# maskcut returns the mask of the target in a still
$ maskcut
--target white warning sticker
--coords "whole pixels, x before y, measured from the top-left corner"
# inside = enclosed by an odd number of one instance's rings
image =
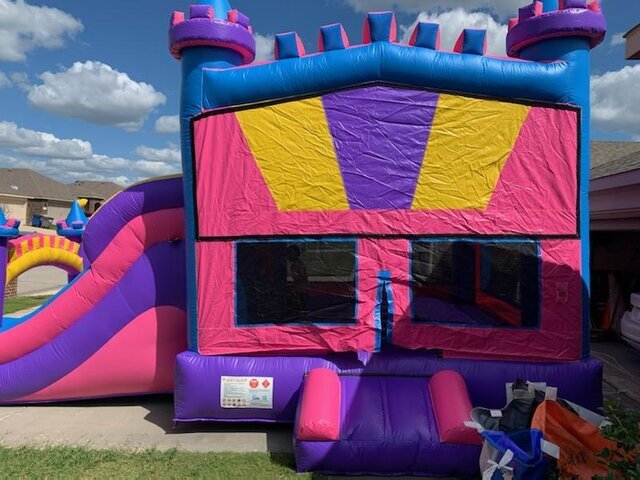
[[[220,403],[222,408],[240,408],[269,409],[273,409],[273,386],[274,382],[273,377],[239,377],[221,376],[220,395]]]

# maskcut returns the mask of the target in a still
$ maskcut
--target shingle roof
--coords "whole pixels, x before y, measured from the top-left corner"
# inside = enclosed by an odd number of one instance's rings
[[[124,188],[124,187],[112,182],[90,181],[77,181],[68,185],[73,195],[78,198],[87,198],[105,200],[110,198]]]
[[[591,179],[595,179],[626,172],[640,168],[640,142],[592,142],[591,148],[592,152],[591,156],[592,158]]]
[[[69,201],[73,201],[73,195],[68,186],[29,169],[5,169],[0,169],[0,194],[10,195],[31,198]]]

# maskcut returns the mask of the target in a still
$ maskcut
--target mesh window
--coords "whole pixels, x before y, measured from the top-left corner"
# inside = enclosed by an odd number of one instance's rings
[[[479,242],[457,241],[439,242],[417,241],[412,244],[412,306],[414,321],[419,322],[504,327],[537,327],[539,312],[539,264],[537,244],[529,241],[500,243],[496,242]]]
[[[236,274],[237,304],[237,325],[246,325],[301,323],[320,324],[349,324],[355,322],[356,299],[356,242],[351,240],[339,241],[319,241],[238,242],[236,246],[237,269]]]
[[[535,245],[531,243],[509,243],[507,244],[496,244],[483,247],[482,258],[483,274],[481,287],[483,291],[518,308],[522,305],[522,288],[527,286],[528,281],[522,277],[530,267],[530,260],[537,261],[537,250]]]

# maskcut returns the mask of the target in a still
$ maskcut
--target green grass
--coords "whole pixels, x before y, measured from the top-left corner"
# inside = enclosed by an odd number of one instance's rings
[[[191,453],[174,450],[163,452],[152,450],[141,452],[99,451],[80,448],[62,447],[39,449],[26,447],[16,448],[0,448],[0,477],[5,478],[28,479],[34,478],[43,479],[102,479],[106,478],[121,479],[176,479],[180,478],[233,479],[308,479],[320,477],[304,474],[299,475],[295,472],[293,456],[288,454],[250,453]]]
[[[45,296],[21,297],[17,297],[5,299],[4,314],[9,314],[31,308],[36,307],[40,305],[50,298],[50,295],[43,295]]]

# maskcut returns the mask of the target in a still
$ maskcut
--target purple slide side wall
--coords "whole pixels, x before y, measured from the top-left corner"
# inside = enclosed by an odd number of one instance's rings
[[[183,185],[181,177],[175,177],[139,184],[121,192],[102,206],[97,214],[88,223],[83,238],[83,246],[86,257],[89,263],[93,262],[105,249],[110,242],[123,227],[135,217],[155,211],[167,209],[182,208],[184,203],[183,196]]]

